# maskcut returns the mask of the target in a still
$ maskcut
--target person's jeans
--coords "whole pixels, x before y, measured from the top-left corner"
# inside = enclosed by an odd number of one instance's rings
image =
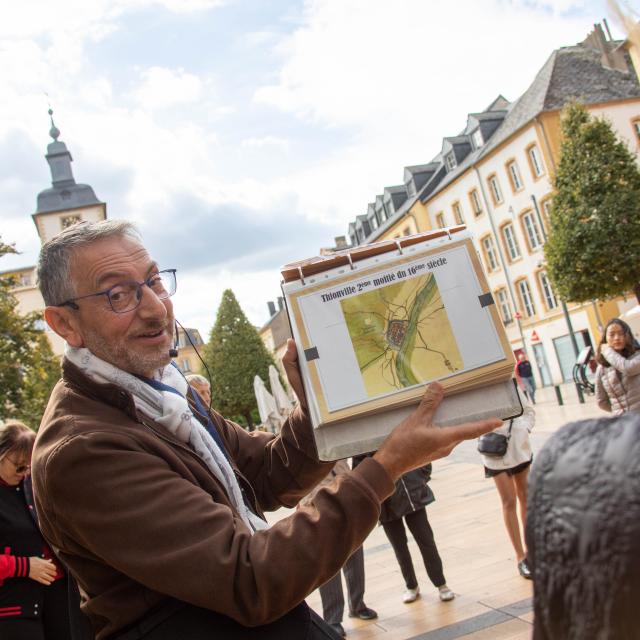
[[[521,377],[521,378],[525,391],[529,397],[532,403],[535,403],[535,397],[536,385],[534,377]]]
[[[434,586],[439,587],[446,584],[442,562],[435,543],[433,532],[427,518],[426,510],[424,507],[403,517],[420,550],[427,573]],[[384,530],[392,546],[408,589],[415,589],[418,585],[408,546],[407,537],[402,518],[383,523]]]

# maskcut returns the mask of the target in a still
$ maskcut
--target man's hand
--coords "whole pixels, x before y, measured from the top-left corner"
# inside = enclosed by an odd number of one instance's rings
[[[282,363],[284,367],[290,387],[292,388],[298,399],[300,406],[305,409],[307,408],[307,403],[298,363],[298,355],[296,345],[294,339],[288,339],[286,351],[282,358]]]
[[[44,559],[37,556],[33,556],[29,558],[30,571],[29,569],[29,578],[46,586],[50,585],[52,583],[57,571],[53,562],[49,559]]]
[[[417,409],[393,430],[373,457],[384,467],[395,482],[406,472],[424,465],[436,459],[447,456],[455,446],[464,440],[473,439],[500,426],[502,421],[496,418],[444,428],[433,425],[433,416],[443,397],[443,387],[435,381],[428,386]]]

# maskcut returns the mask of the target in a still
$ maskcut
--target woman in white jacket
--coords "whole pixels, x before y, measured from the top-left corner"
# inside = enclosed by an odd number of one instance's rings
[[[506,422],[493,432],[506,435],[509,439],[506,454],[501,457],[482,455],[486,478],[493,478],[501,500],[505,525],[516,555],[518,571],[523,578],[531,579],[531,573],[527,561],[524,539],[524,527],[526,518],[528,477],[532,458],[532,453],[529,436],[535,422],[535,410],[522,392],[518,391],[524,410],[522,416],[513,419],[512,424]],[[520,511],[521,527],[518,519],[518,506]]]

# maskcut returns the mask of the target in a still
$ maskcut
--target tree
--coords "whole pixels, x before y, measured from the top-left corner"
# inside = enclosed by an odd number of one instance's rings
[[[244,417],[250,430],[254,429],[253,414],[257,408],[253,385],[255,375],[259,375],[263,380],[268,379],[268,367],[275,362],[257,332],[247,319],[232,291],[228,288],[223,294],[215,324],[211,331],[209,341],[204,349],[204,358],[212,378],[212,402],[216,409],[229,416],[239,415]]]
[[[556,291],[564,299],[578,302],[615,297],[633,290],[640,303],[640,174],[636,157],[617,136],[604,118],[593,118],[581,104],[573,103],[564,108],[561,121],[562,137],[560,157],[554,181],[555,192],[550,212],[550,234],[545,246],[545,255],[549,276]]]
[[[53,353],[48,340],[41,328],[43,320],[40,313],[32,313],[22,316],[17,311],[18,302],[11,291],[15,284],[11,278],[3,277],[0,280],[0,419],[4,420],[12,418],[21,420],[34,429],[38,427],[48,400],[51,390],[60,376],[60,363]],[[15,246],[4,244],[0,238],[0,257],[12,253],[16,253]]]

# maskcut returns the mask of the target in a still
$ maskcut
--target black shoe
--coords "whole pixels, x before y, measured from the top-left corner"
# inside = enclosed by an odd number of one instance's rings
[[[365,606],[356,612],[350,612],[348,617],[354,618],[358,618],[364,620],[370,620],[375,619],[379,616],[376,611],[368,607]]]
[[[531,580],[532,578],[532,573],[530,568],[528,564],[527,558],[525,558],[518,563],[518,570],[520,574],[523,578]]]
[[[346,638],[346,633],[343,627],[340,623],[329,623],[329,626],[342,638]]]

